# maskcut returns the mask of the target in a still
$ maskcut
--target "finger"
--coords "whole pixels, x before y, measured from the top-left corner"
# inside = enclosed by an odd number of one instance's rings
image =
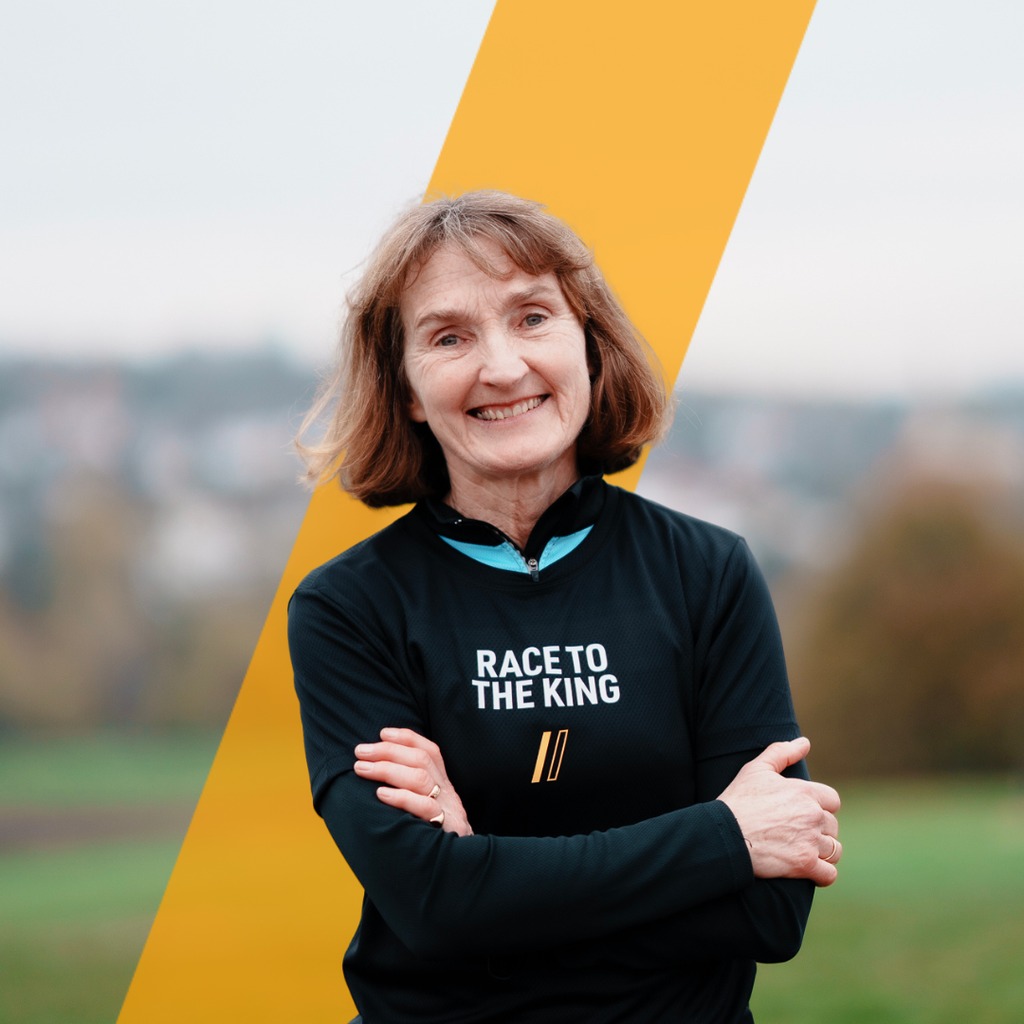
[[[787,768],[805,758],[810,749],[810,742],[805,736],[789,741],[782,741],[771,744],[755,759],[755,763],[767,764],[774,772],[780,773]]]
[[[822,817],[821,830],[823,834],[838,837],[839,833],[839,825],[838,820],[835,815],[827,811],[822,811]]]
[[[358,776],[400,789],[404,789],[427,796],[431,795],[435,786],[434,777],[428,770],[387,761],[375,761],[357,760],[352,767]]]
[[[436,800],[405,789],[382,786],[376,790],[378,799],[385,804],[407,812],[425,821],[429,821],[438,815],[440,807]]]
[[[830,786],[822,783],[812,782],[806,783],[812,794],[824,811],[828,812],[833,815],[837,813],[841,807],[841,801],[838,792]]]
[[[380,731],[381,741],[393,742],[423,750],[432,755],[440,750],[435,742],[410,729],[404,728],[385,727]]]
[[[826,887],[832,885],[837,879],[838,875],[838,871],[834,864],[819,859],[816,867],[809,876],[811,881],[818,887]]]
[[[429,752],[423,749],[399,743],[389,742],[361,743],[355,747],[354,752],[357,759],[368,761],[388,761],[414,768],[420,768],[429,771],[433,766],[433,761]]]
[[[837,865],[842,856],[842,844],[833,836],[826,834],[821,837],[819,844],[819,858],[827,863]]]

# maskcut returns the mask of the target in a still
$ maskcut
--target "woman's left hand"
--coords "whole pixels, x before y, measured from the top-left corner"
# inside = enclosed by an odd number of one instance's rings
[[[354,770],[358,776],[383,784],[377,788],[377,796],[384,803],[406,811],[424,820],[439,825],[443,830],[465,836],[473,834],[460,798],[448,778],[440,750],[436,743],[409,729],[385,728],[380,732],[381,742],[356,745]]]

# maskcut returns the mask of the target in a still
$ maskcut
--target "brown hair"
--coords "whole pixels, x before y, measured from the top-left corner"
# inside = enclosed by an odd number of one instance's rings
[[[295,443],[307,466],[306,479],[318,484],[337,477],[345,489],[371,507],[403,504],[428,496],[444,497],[450,487],[443,452],[426,424],[412,422],[408,412],[409,395],[403,367],[404,341],[399,305],[409,274],[445,245],[460,249],[487,273],[498,275],[480,242],[492,242],[521,270],[532,275],[555,274],[568,303],[584,329],[592,381],[590,414],[576,444],[582,472],[615,472],[635,463],[644,445],[660,438],[668,422],[668,402],[663,384],[649,362],[649,350],[610,291],[589,250],[568,226],[545,212],[539,204],[497,191],[477,191],[416,206],[398,218],[371,256],[363,276],[349,296],[336,368],[323,382]],[[306,444],[303,440],[320,420],[328,423],[320,442]]]

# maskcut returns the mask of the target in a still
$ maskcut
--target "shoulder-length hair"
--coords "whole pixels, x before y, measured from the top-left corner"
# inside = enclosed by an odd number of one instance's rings
[[[409,418],[410,395],[404,371],[404,338],[399,303],[410,277],[441,247],[457,247],[487,273],[500,276],[483,243],[494,243],[517,268],[530,275],[553,273],[584,331],[592,383],[590,414],[577,440],[578,467],[585,473],[616,472],[635,463],[644,445],[659,439],[668,424],[668,399],[660,377],[651,366],[649,350],[606,284],[589,251],[573,231],[534,202],[496,191],[477,191],[416,206],[399,217],[370,256],[364,275],[350,294],[335,369],[323,382],[295,442],[306,464],[306,479],[315,485],[336,478],[347,491],[370,507],[398,505],[430,496],[445,497],[450,487],[443,451],[426,425]],[[322,437],[314,443],[304,439],[326,422]]]

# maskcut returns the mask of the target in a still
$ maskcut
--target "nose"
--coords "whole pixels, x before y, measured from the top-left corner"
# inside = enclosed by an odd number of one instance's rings
[[[493,327],[486,332],[480,343],[481,362],[479,376],[481,383],[496,387],[505,387],[516,383],[529,371],[518,341],[508,330],[501,327]]]

